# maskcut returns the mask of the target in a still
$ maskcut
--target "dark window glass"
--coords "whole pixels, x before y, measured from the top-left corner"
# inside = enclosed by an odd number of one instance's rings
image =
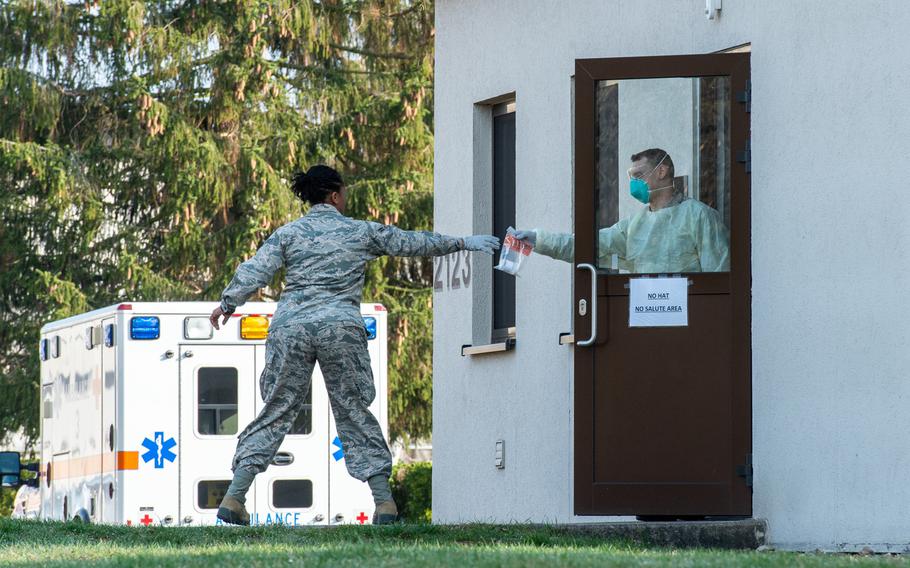
[[[210,367],[199,369],[198,374],[197,394],[198,398],[198,433],[205,435],[227,435],[236,434],[238,430],[237,410],[238,406],[238,372],[236,368],[228,367]]]
[[[198,482],[197,489],[197,505],[199,509],[217,509],[220,503],[225,495],[230,484],[230,480],[206,480]]]
[[[501,238],[505,236],[507,228],[515,225],[515,149],[516,125],[514,108],[509,104],[507,112],[500,114],[494,108],[493,132],[493,234]],[[501,339],[511,334],[515,325],[515,277],[494,269],[493,274],[493,340]],[[493,255],[493,266],[497,265],[499,260],[498,255]]]
[[[300,409],[296,419],[289,433],[293,435],[306,435],[311,433],[312,429],[312,389],[311,387],[300,407]]]
[[[297,480],[275,480],[272,485],[272,506],[275,508],[307,508],[312,506],[313,502],[313,488],[312,481],[308,480],[299,479]]]

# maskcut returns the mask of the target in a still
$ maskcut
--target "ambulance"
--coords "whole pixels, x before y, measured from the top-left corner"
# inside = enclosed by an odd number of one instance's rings
[[[231,461],[239,434],[264,406],[258,380],[265,364],[265,340],[276,303],[252,302],[243,305],[219,331],[212,328],[209,318],[214,302],[134,302],[115,305],[44,325],[39,348],[41,361],[40,518],[138,526],[192,526],[220,524],[215,513],[231,479]],[[313,525],[368,524],[374,512],[368,485],[350,477],[345,468],[343,446],[337,434],[322,376],[317,365],[310,394],[302,403],[295,423],[268,469],[257,476],[246,498],[252,525]],[[372,408],[388,441],[387,402],[387,312],[381,304],[361,304],[377,394]]]

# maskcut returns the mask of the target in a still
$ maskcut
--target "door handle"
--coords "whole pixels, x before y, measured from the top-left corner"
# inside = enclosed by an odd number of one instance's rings
[[[576,266],[576,269],[585,269],[590,271],[591,275],[591,294],[590,309],[587,308],[587,304],[581,304],[584,300],[580,301],[579,310],[590,313],[591,317],[591,337],[586,340],[576,342],[576,345],[584,347],[594,345],[597,338],[597,277],[596,268],[591,264],[583,263]],[[579,315],[585,316],[584,312]]]
[[[185,358],[189,358],[193,357],[194,353],[190,350],[186,350],[183,355]]]
[[[284,466],[292,464],[294,461],[294,456],[289,452],[278,452],[274,457],[271,464],[278,466]]]

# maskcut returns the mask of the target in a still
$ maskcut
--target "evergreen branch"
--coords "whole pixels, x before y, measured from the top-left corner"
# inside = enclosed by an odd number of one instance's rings
[[[354,15],[361,13],[364,7],[365,2],[348,2],[341,6],[325,5],[321,6],[322,10],[328,12],[333,12],[337,14]],[[406,16],[424,7],[426,1],[422,0],[417,0],[413,5],[408,8],[396,12],[380,14],[381,17],[386,18],[395,19]]]
[[[395,19],[408,15],[416,11],[425,7],[425,3],[424,0],[417,0],[412,6],[401,11],[384,15],[384,17]]]
[[[278,66],[288,69],[304,72],[317,72],[325,76],[330,76],[335,73],[341,74],[374,76],[381,75],[394,75],[394,72],[380,71],[375,71],[356,69],[347,69],[343,68],[335,69],[313,66],[309,66],[299,65],[287,62],[277,62]]]
[[[51,88],[56,91],[65,96],[84,96],[90,93],[88,91],[73,89],[68,89],[48,78],[26,69],[18,67],[14,68],[5,66],[1,68],[7,72],[19,73],[32,78],[35,82],[47,87]]]
[[[378,52],[352,46],[346,46],[329,42],[328,46],[334,49],[369,57],[403,60],[413,60],[418,58],[419,56],[415,54],[411,54],[390,52]]]
[[[47,146],[36,143],[37,142],[11,140],[3,138],[0,138],[0,145],[7,147],[8,149],[12,149],[23,146],[33,149],[41,150],[47,152],[52,150]],[[56,150],[59,148],[53,148]]]
[[[388,290],[402,293],[407,294],[422,294],[426,293],[430,291],[430,285],[410,286],[400,286],[389,284],[384,285],[384,289]]]

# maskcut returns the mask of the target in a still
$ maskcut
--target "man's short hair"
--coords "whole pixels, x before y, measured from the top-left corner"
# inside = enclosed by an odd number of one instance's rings
[[[674,177],[674,165],[670,156],[666,151],[658,148],[652,148],[636,153],[631,156],[631,161],[635,162],[643,158],[647,160],[652,169],[659,164],[668,166],[668,172],[671,179]]]

